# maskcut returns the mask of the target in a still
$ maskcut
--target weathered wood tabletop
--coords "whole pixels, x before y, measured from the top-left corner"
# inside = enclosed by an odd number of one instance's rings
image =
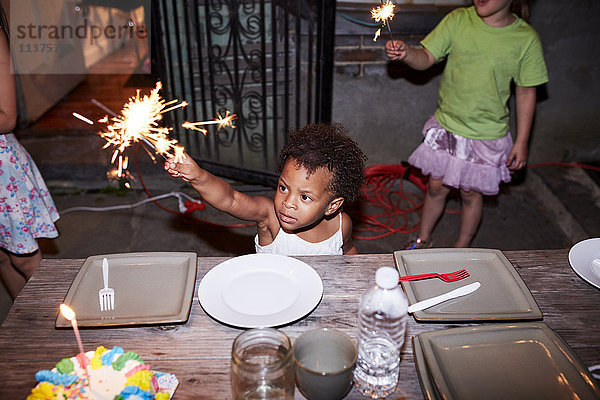
[[[229,378],[230,353],[232,342],[242,330],[224,325],[207,316],[197,300],[197,287],[202,277],[212,268],[228,258],[212,257],[198,259],[196,289],[189,319],[185,324],[117,328],[80,329],[85,349],[91,350],[101,345],[106,347],[119,346],[139,353],[154,369],[175,374],[181,380],[174,399],[227,399],[231,397]],[[15,302],[0,330],[0,375],[3,379],[0,395],[1,399],[24,399],[35,384],[35,372],[41,369],[51,369],[59,359],[77,354],[77,346],[71,329],[56,329],[54,325],[59,305],[64,298],[72,281],[83,264],[84,259],[45,259]],[[568,250],[504,251],[528,286],[544,315],[543,321],[562,337],[588,367],[600,363],[600,311],[600,290],[585,282],[574,273],[568,262]],[[312,266],[322,278],[324,287],[323,298],[315,310],[303,319],[280,329],[294,339],[303,332],[318,327],[332,327],[346,332],[355,338],[359,295],[374,283],[375,270],[382,266],[394,266],[393,254],[375,254],[348,256],[307,256],[298,258]],[[410,337],[423,332],[465,325],[461,324],[419,323],[410,318],[407,330],[407,340],[402,357],[399,386],[395,394],[389,398],[419,399],[423,398],[414,364]],[[354,388],[346,399],[364,399]],[[304,398],[296,390],[298,399]]]

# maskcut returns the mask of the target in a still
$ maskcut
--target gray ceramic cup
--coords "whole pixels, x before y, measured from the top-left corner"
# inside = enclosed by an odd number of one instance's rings
[[[296,383],[298,388],[304,396],[311,400],[334,400],[343,398],[351,390],[353,383],[353,372],[357,359],[357,349],[355,343],[347,334],[334,329],[322,328],[306,332],[297,338],[294,345],[294,355],[296,367]]]

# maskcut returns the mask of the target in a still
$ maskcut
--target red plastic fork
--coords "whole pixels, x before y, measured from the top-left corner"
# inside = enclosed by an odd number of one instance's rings
[[[439,278],[446,282],[454,282],[465,278],[469,276],[469,273],[464,269],[462,269],[457,271],[449,273],[442,274],[436,273],[430,273],[418,275],[401,276],[399,279],[399,282],[406,281],[420,280],[424,279],[433,278]]]

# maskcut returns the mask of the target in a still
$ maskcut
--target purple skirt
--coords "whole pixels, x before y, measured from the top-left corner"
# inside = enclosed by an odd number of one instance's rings
[[[513,144],[510,132],[503,138],[491,140],[480,140],[467,138],[453,134],[442,127],[432,115],[425,124],[423,130],[424,140],[408,159],[409,164],[421,169],[422,173],[434,179],[443,179],[443,184],[459,189],[478,191],[484,195],[495,195],[499,193],[499,182],[510,182],[511,176],[506,164],[507,159]]]

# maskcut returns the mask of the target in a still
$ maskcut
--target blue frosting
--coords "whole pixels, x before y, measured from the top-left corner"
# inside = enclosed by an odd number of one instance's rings
[[[63,374],[46,370],[41,370],[36,373],[35,377],[38,382],[47,382],[51,383],[55,385],[60,385],[67,386],[75,382],[79,378],[75,375]]]
[[[136,386],[135,386],[130,385],[125,387],[121,393],[121,395],[124,399],[128,399],[131,396],[137,396],[142,399],[145,400],[150,400],[154,398],[154,395],[151,393],[143,390]]]
[[[108,366],[112,365],[113,360],[115,356],[115,355],[119,355],[124,353],[124,351],[121,347],[115,346],[110,350],[105,352],[101,357],[101,361],[104,366]]]

